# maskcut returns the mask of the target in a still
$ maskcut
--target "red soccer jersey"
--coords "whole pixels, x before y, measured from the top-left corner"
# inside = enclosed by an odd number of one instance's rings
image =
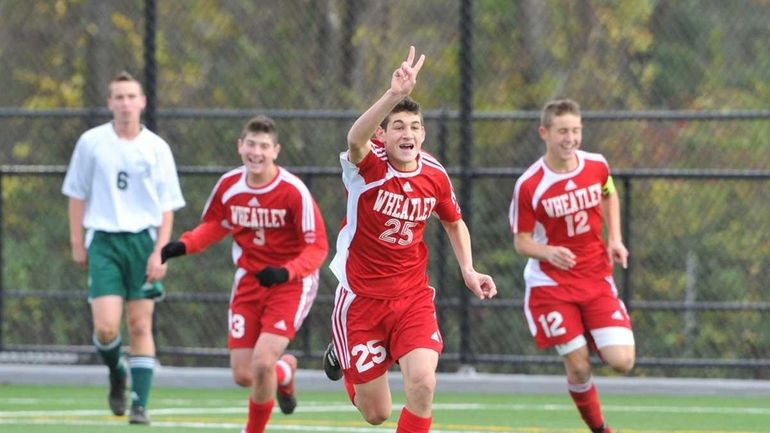
[[[575,285],[589,281],[602,280],[612,272],[602,235],[602,218],[601,202],[604,187],[610,174],[609,167],[604,157],[600,154],[577,151],[578,168],[568,173],[556,173],[549,169],[542,158],[535,162],[516,182],[509,213],[509,219],[512,233],[531,232],[535,241],[543,244],[563,246],[570,249],[577,257],[577,264],[569,270],[560,270],[547,262],[530,258],[524,272],[525,281],[528,287],[560,285]]]
[[[324,223],[318,207],[305,184],[297,177],[279,166],[277,176],[267,184],[258,188],[249,187],[246,182],[247,172],[245,167],[239,167],[223,175],[216,184],[204,208],[201,224],[194,229],[183,234],[180,240],[185,243],[188,253],[199,252],[231,233],[234,239],[232,250],[233,260],[237,267],[252,273],[258,272],[267,266],[286,267],[291,280],[304,277],[318,270],[329,250]]]
[[[357,166],[348,161],[347,152],[341,153],[340,159],[343,170],[343,182],[347,191],[347,206],[345,219],[337,240],[337,252],[330,267],[342,285],[357,294],[380,299],[392,299],[409,290],[428,287],[427,267],[428,253],[423,236],[428,217],[434,213],[443,221],[453,222],[461,219],[461,213],[455,197],[449,177],[441,164],[433,157],[425,152],[419,153],[417,170],[402,173],[388,163],[384,148],[377,142],[372,142],[372,150]]]

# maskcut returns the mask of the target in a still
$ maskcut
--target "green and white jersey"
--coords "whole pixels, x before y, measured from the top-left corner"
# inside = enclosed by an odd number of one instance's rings
[[[180,186],[174,160],[169,145],[161,138],[144,127],[136,138],[128,140],[118,137],[111,122],[91,129],[82,134],[75,147],[62,187],[63,195],[86,201],[86,207],[83,225],[86,229],[110,232],[129,232],[136,233],[146,229],[160,226],[163,212],[177,210],[185,205]]]

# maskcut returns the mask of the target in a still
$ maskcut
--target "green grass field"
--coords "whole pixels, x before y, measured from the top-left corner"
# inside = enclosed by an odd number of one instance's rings
[[[106,389],[97,387],[35,386],[0,385],[0,430],[4,433],[112,433],[151,430],[166,433],[195,431],[205,433],[240,432],[246,417],[246,391],[238,389],[182,389],[160,388],[154,389],[150,404],[151,427],[129,426],[125,417],[110,416],[106,403]],[[603,397],[605,416],[616,431],[621,433],[770,432],[770,397],[706,397],[628,396],[607,395]],[[567,395],[528,395],[452,394],[444,393],[437,396],[434,409],[433,433],[463,432],[468,433],[587,433]],[[376,427],[366,424],[348,401],[344,390],[332,393],[298,391],[299,406],[294,415],[285,416],[276,411],[268,427],[267,432],[315,433],[324,432],[355,433],[393,432],[404,397],[396,394],[393,417],[385,425]]]

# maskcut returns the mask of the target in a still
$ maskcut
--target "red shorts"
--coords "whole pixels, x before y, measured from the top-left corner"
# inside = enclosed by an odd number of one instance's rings
[[[599,281],[595,284],[583,286],[543,286],[527,288],[525,303],[525,314],[532,334],[538,347],[542,349],[567,343],[582,335],[586,335],[590,345],[591,338],[588,331],[604,328],[620,327],[632,329],[630,318],[623,303],[618,297],[612,278],[608,277],[607,281]]]
[[[417,348],[426,348],[441,353],[443,349],[443,342],[438,326],[434,301],[435,290],[429,286],[396,299],[384,300],[357,295],[338,285],[332,317],[332,326],[334,342],[341,366],[347,379],[354,383],[366,383],[386,373],[388,369],[404,355]]]
[[[253,348],[260,334],[264,332],[283,336],[292,339],[309,312],[317,292],[319,274],[315,273],[298,281],[292,281],[267,288],[261,286],[253,274],[236,275],[235,293],[231,298],[228,314],[229,331],[228,336],[228,345],[229,349],[240,348]]]

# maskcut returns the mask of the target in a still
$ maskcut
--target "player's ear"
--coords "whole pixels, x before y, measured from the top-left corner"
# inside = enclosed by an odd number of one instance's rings
[[[380,126],[378,126],[375,131],[375,137],[379,139],[383,138],[382,137],[385,133],[385,129],[384,129]]]
[[[538,129],[538,132],[541,138],[541,139],[546,140],[548,132],[548,130],[545,126],[541,125]]]
[[[275,154],[276,160],[281,150],[281,146],[279,143],[275,143],[274,146]]]

